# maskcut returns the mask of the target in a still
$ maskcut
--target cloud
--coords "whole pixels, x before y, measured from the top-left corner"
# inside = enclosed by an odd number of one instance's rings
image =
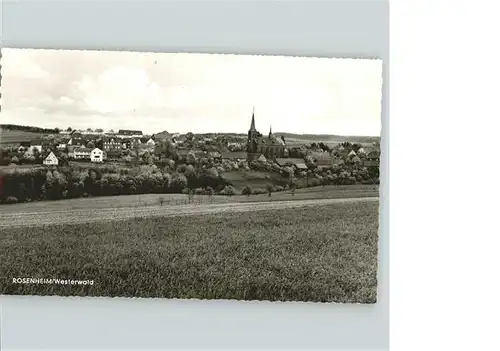
[[[219,131],[246,132],[253,105],[257,107],[257,124],[266,131],[271,123],[274,131],[344,134],[380,134],[382,66],[380,61],[261,56],[174,54],[119,52],[5,49],[2,60],[4,79],[2,83],[2,117],[9,122],[51,127],[98,128],[140,128],[152,132],[159,130],[180,131]]]

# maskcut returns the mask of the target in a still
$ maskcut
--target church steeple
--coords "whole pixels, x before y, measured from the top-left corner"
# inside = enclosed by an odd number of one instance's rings
[[[250,131],[256,131],[255,124],[255,118],[254,114],[255,110],[255,107],[253,107],[252,116],[251,124],[250,129]]]

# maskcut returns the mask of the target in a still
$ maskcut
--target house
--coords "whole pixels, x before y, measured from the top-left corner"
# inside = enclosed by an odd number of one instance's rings
[[[71,145],[68,149],[68,157],[71,158],[79,160],[84,159],[90,159],[90,154],[92,150],[93,149],[82,147],[71,147]]]
[[[67,148],[67,144],[65,143],[60,143],[57,145],[57,149],[59,150],[63,150]]]
[[[41,153],[42,151],[42,145],[35,145],[31,144],[33,145],[29,146],[25,153],[26,156],[32,156],[36,153],[35,152]]]
[[[366,158],[369,160],[376,161],[380,161],[380,152],[376,150],[374,150],[369,153],[368,154]]]
[[[267,159],[266,158],[262,153],[257,159],[258,162],[267,162]]]
[[[51,153],[43,160],[43,164],[46,165],[58,165],[58,160],[54,153],[53,152],[49,152]]]
[[[308,167],[304,164],[306,163],[295,163],[293,166],[298,170],[303,171],[307,171],[308,169]]]
[[[156,142],[152,139],[154,138],[149,138],[146,142],[146,144],[151,145],[154,147],[155,143]]]
[[[357,156],[356,152],[353,150],[351,150],[348,154],[349,157],[352,157]]]
[[[360,148],[359,150],[358,148],[357,154],[361,156],[366,155],[366,152],[364,148]]]
[[[172,136],[171,134],[166,131],[162,131],[162,132],[155,134],[151,137],[156,141],[165,140],[171,140]]]
[[[80,139],[84,136],[83,135],[81,132],[74,130],[70,133],[72,139],[73,138]]]
[[[247,159],[247,153],[245,152],[234,152],[228,151],[222,153],[222,157],[223,159],[232,160],[238,160],[238,161]]]
[[[352,162],[355,163],[360,163],[361,161],[361,160],[358,156],[354,156],[352,159]]]
[[[369,152],[366,157],[366,159],[363,163],[364,166],[367,167],[378,167],[380,163],[380,152],[375,150],[370,152]]]
[[[97,163],[101,163],[103,162],[105,158],[105,154],[103,151],[98,148],[94,148],[90,153],[90,161],[93,162]]]
[[[277,157],[276,162],[279,166],[291,166],[297,163],[304,163],[304,160],[299,158],[278,158]]]
[[[122,142],[117,138],[108,138],[110,139],[105,139],[103,142],[103,149],[106,151],[116,150],[120,150],[122,147]]]
[[[143,135],[142,131],[138,130],[119,130],[117,134],[123,137],[142,137]]]
[[[178,135],[172,138],[172,139],[174,143],[175,144],[180,145],[182,144],[187,140],[185,135]]]
[[[68,141],[67,145],[74,146],[82,146],[86,145],[86,140],[82,138],[73,137]]]

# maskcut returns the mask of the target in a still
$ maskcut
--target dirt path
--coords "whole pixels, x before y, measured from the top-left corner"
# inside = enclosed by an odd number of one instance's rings
[[[321,199],[305,200],[233,203],[209,204],[167,205],[160,206],[158,205],[153,206],[132,208],[97,208],[75,209],[44,211],[42,207],[33,211],[0,214],[0,227],[32,226],[54,224],[65,224],[127,219],[134,218],[163,217],[195,215],[229,212],[240,212],[257,211],[273,209],[293,208],[305,206],[314,206],[344,202],[379,201],[379,197],[365,197],[361,198]]]

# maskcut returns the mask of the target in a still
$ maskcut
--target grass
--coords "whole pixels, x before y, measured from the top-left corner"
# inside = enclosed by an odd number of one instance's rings
[[[58,211],[68,209],[83,209],[116,208],[144,206],[158,206],[160,196],[165,200],[164,205],[178,205],[185,204],[188,200],[188,196],[183,194],[142,194],[140,195],[128,195],[82,198],[51,201],[43,201],[27,203],[0,205],[2,213],[20,213],[26,211],[30,212],[43,211]],[[290,191],[276,192],[270,198],[267,194],[253,195],[248,196],[242,195],[238,195],[230,197],[224,196],[218,196],[194,195],[194,203],[221,203],[275,201],[325,199],[371,197],[379,197],[379,189],[378,185],[349,185],[347,186],[324,186],[296,189],[294,196]]]
[[[0,241],[0,251],[4,253],[0,265],[0,270],[5,278],[0,281],[0,294],[155,297],[176,298],[298,301],[376,303],[378,220],[378,202],[362,202],[342,203],[309,208],[280,210],[269,212],[228,213],[206,216],[142,219],[113,222],[101,222],[90,224],[52,225],[29,228],[4,228]],[[94,279],[94,286],[42,285],[11,284],[12,277],[33,277],[71,279]]]
[[[44,135],[43,133],[32,132],[16,130],[10,130],[0,129],[0,144],[7,144],[16,143],[38,139]]]
[[[275,172],[254,171],[254,170],[247,171],[243,170],[236,171],[226,172],[223,174],[223,178],[230,182],[236,189],[240,190],[247,185],[249,185],[253,188],[258,188],[265,189],[267,184],[279,185],[281,181],[281,183],[286,183],[287,179],[282,177],[281,175]]]

